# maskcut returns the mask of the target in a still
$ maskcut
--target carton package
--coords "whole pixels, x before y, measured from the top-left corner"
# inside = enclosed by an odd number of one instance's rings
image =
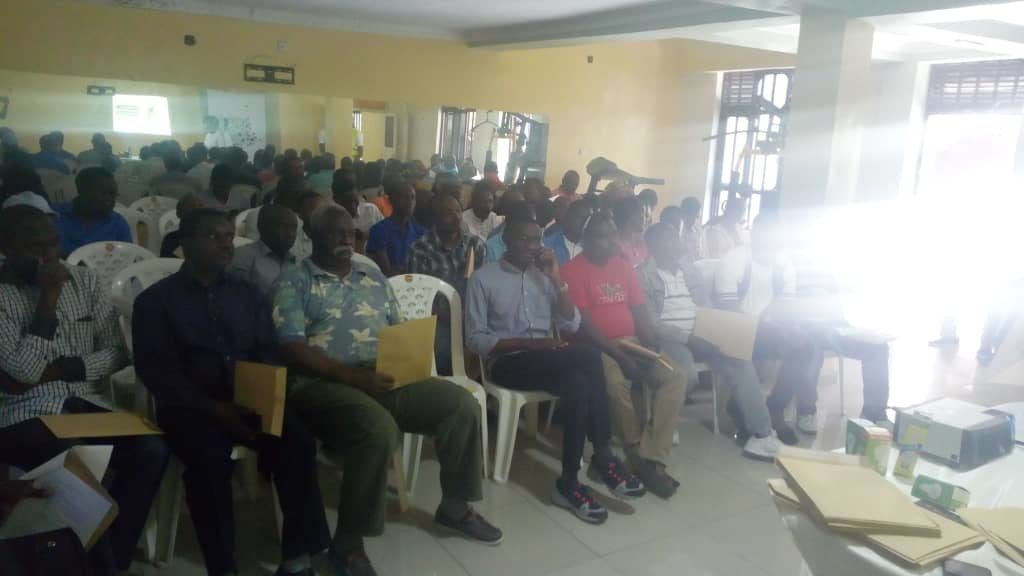
[[[899,443],[904,444],[903,440],[914,426],[924,428],[927,432],[922,447],[922,453],[945,463],[956,469],[969,470],[1009,453],[1014,448],[1014,433],[1013,416],[970,403],[950,398],[944,398],[897,411],[896,426],[896,438]]]
[[[861,419],[851,419],[847,421],[846,438],[846,454],[858,456],[862,465],[873,469],[882,476],[886,476],[892,441],[891,433],[886,429],[876,426],[869,421]]]
[[[911,495],[927,503],[950,511],[954,511],[967,505],[970,499],[970,493],[966,489],[922,474],[915,479]]]

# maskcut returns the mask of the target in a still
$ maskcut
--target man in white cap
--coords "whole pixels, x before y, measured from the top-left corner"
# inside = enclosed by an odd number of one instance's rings
[[[46,199],[36,193],[25,191],[13,195],[4,200],[0,208],[6,209],[13,206],[24,205],[31,206],[56,219],[56,214],[52,209]],[[0,265],[2,265],[6,258],[2,251],[0,251]]]

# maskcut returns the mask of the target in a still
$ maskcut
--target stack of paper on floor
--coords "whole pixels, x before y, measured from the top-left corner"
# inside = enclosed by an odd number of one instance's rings
[[[260,415],[262,432],[279,438],[282,434],[287,382],[287,371],[285,367],[247,362],[236,362],[234,382],[234,402]]]
[[[997,550],[1024,568],[1024,508],[1002,508],[992,509],[968,508],[959,511],[960,516],[969,524],[984,534]]]
[[[923,567],[961,552],[982,543],[984,539],[978,532],[932,512],[924,510],[925,515],[941,529],[941,537],[930,537],[864,533],[859,535],[872,548],[888,554],[914,567]],[[798,495],[781,479],[768,479],[770,491],[777,499],[802,508]]]
[[[32,480],[35,486],[48,490],[49,494],[46,498],[31,498],[20,500],[0,528],[0,539],[14,538],[69,527],[77,535],[85,549],[90,549],[109,527],[118,513],[117,505],[99,482],[105,470],[111,450],[109,446],[80,446],[67,450],[22,476],[21,480]]]
[[[832,529],[846,532],[919,536],[940,536],[940,528],[910,498],[873,470],[860,465],[856,457],[786,447],[780,451],[776,461],[790,487],[798,494],[803,508]]]

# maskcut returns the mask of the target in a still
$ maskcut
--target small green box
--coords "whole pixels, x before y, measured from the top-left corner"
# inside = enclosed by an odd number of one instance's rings
[[[911,495],[927,503],[952,511],[965,507],[970,501],[970,492],[963,488],[925,475],[919,475],[914,482]]]
[[[888,464],[892,442],[891,434],[887,429],[879,427],[868,421],[860,419],[850,419],[847,424],[846,435],[846,454],[859,455],[861,465],[869,467],[873,469],[883,476],[887,474]]]

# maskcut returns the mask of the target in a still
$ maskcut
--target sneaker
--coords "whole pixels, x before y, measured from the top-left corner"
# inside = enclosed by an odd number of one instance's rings
[[[673,446],[678,446],[680,443],[680,436],[678,430],[675,430],[673,434],[673,441],[672,439]]]
[[[332,576],[378,576],[365,552],[362,548],[348,552],[344,557],[339,559],[332,551],[328,552],[328,563]]]
[[[976,355],[977,361],[981,366],[987,366],[994,358],[996,354],[996,350],[991,347],[983,347],[978,350]]]
[[[607,510],[591,496],[589,487],[578,482],[568,490],[563,490],[560,478],[556,482],[552,497],[552,503],[573,513],[577,517],[588,524],[602,524],[607,520],[608,514]]]
[[[796,434],[786,421],[781,411],[770,411],[770,417],[772,425],[777,437],[783,444],[791,446],[798,444],[799,440]]]
[[[774,460],[782,444],[774,434],[762,437],[752,436],[747,440],[743,449],[743,455],[753,459],[771,462]]]
[[[678,483],[666,473],[663,468],[655,462],[647,459],[638,459],[635,471],[649,491],[662,498],[667,499],[674,495],[678,487]]]
[[[809,435],[817,435],[817,421],[816,414],[805,414],[798,416],[796,429],[801,433]]]
[[[645,495],[647,491],[642,481],[636,476],[630,473],[622,463],[616,459],[613,459],[601,467],[592,460],[587,472],[588,477],[595,482],[603,482],[613,494],[620,499],[629,500],[639,498]]]
[[[488,522],[470,507],[465,515],[459,520],[455,520],[442,513],[440,506],[435,514],[434,520],[437,524],[459,533],[470,539],[489,545],[499,545],[503,539],[502,531]]]

